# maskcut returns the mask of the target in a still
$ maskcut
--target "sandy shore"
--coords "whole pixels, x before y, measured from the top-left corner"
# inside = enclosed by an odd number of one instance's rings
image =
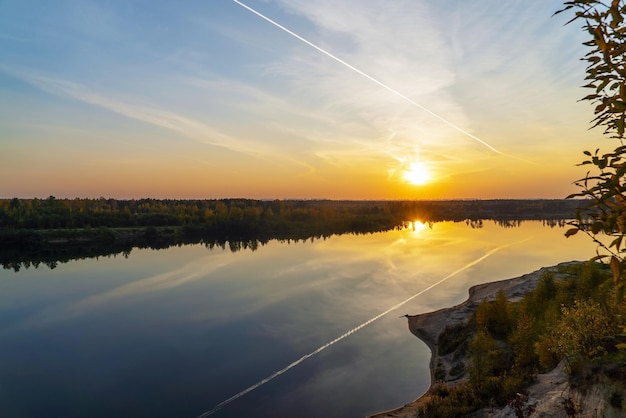
[[[449,374],[453,366],[461,361],[466,364],[467,359],[455,358],[455,353],[439,356],[437,344],[439,334],[448,326],[452,326],[466,322],[475,311],[478,305],[484,300],[493,300],[499,291],[503,290],[509,300],[515,301],[520,299],[527,293],[535,288],[541,277],[547,271],[554,272],[556,280],[560,278],[558,271],[560,267],[578,263],[574,261],[550,267],[545,267],[531,273],[515,278],[482,284],[474,286],[469,289],[469,298],[464,302],[455,306],[428,313],[412,316],[407,314],[409,330],[426,344],[431,352],[430,368],[431,380],[431,387],[435,380],[435,373],[436,369],[439,376],[445,375],[443,382],[450,385],[454,385],[464,381],[464,377],[456,378]],[[407,418],[416,417],[419,406],[427,400],[429,395],[430,388],[426,393],[416,400],[398,408],[373,415],[369,418]]]

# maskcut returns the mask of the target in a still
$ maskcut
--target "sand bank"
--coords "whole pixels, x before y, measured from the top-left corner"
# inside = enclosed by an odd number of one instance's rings
[[[468,300],[455,306],[428,313],[412,316],[407,314],[409,330],[426,344],[431,352],[430,368],[431,380],[431,387],[435,380],[435,371],[439,377],[446,376],[438,380],[450,385],[454,385],[464,381],[465,377],[455,378],[450,372],[455,364],[461,361],[467,365],[467,359],[455,357],[455,353],[444,355],[439,355],[437,344],[439,335],[445,328],[466,322],[473,314],[480,303],[484,300],[494,300],[498,291],[503,290],[509,300],[514,301],[521,299],[525,294],[535,289],[542,275],[548,271],[553,271],[557,280],[562,276],[557,272],[563,267],[580,262],[572,261],[549,267],[545,267],[531,273],[514,278],[477,285],[470,288]],[[416,417],[419,406],[429,397],[430,388],[426,393],[416,400],[398,408],[373,415],[369,418],[405,418]]]

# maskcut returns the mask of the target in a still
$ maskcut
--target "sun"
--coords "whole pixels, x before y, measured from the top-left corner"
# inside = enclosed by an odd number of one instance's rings
[[[428,183],[431,179],[431,174],[425,164],[421,162],[414,162],[410,164],[408,169],[404,171],[403,177],[410,183],[414,185],[422,185]]]

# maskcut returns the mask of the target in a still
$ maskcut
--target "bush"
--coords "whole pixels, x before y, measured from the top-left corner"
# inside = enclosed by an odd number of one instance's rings
[[[550,335],[544,335],[535,343],[534,348],[536,354],[540,365],[544,370],[548,370],[552,369],[557,366],[562,357],[558,352],[553,349],[556,347],[556,341],[554,337]]]
[[[579,355],[586,359],[592,359],[606,353],[603,344],[604,337],[615,335],[615,332],[606,311],[597,303],[586,301],[577,300],[572,308],[562,307],[562,319],[555,329],[554,332],[556,339],[556,349],[563,355]]]
[[[512,327],[509,311],[509,305],[505,293],[501,290],[497,293],[495,300],[491,302],[483,301],[478,307],[475,315],[477,324],[487,330],[492,335],[503,340],[508,335]]]

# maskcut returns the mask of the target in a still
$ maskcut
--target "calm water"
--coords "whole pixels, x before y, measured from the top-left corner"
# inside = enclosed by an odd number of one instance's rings
[[[429,227],[358,236],[346,235],[318,241],[294,244],[272,242],[254,251],[209,250],[199,245],[161,250],[135,250],[127,257],[80,260],[50,269],[46,267],[24,269],[18,273],[0,270],[0,417],[64,417],[197,417],[237,394],[460,269],[447,280],[219,409],[211,417],[360,417],[409,402],[428,389],[429,349],[408,331],[403,314],[418,314],[465,301],[468,287],[475,284],[518,276],[548,265],[592,257],[595,246],[582,235],[564,239],[564,229],[544,227],[540,222],[527,222],[516,228],[503,228],[487,221],[480,230],[459,223],[438,223]],[[494,249],[498,250],[475,265],[467,266]]]

